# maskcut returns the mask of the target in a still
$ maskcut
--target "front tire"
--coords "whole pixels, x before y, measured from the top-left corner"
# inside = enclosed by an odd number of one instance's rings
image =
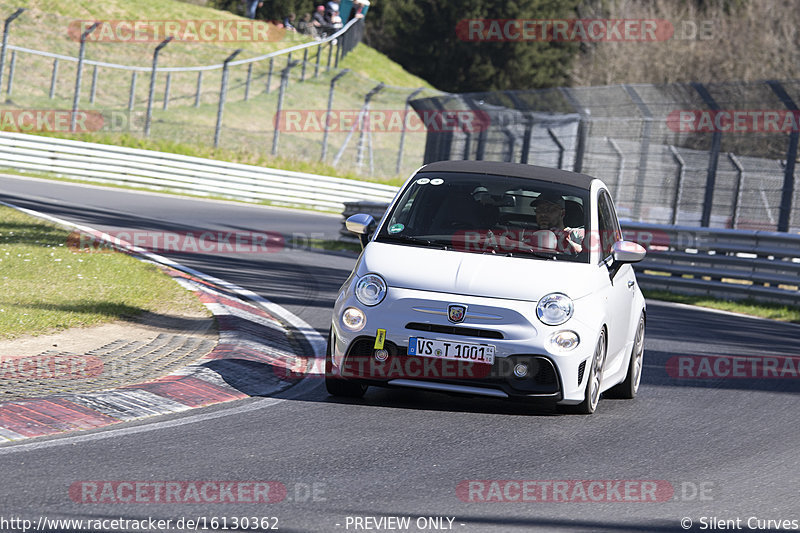
[[[643,367],[644,339],[645,321],[643,313],[638,323],[627,374],[625,380],[607,391],[607,396],[611,398],[624,399],[631,399],[635,398],[640,384]]]
[[[333,335],[332,330],[329,333],[326,351],[325,380],[326,389],[329,394],[333,396],[352,398],[362,398],[368,387],[356,382],[352,382],[333,375],[332,350],[332,339]]]
[[[585,390],[585,396],[582,403],[572,406],[564,406],[566,412],[577,414],[592,414],[596,411],[600,396],[601,378],[606,356],[606,334],[605,329],[602,329],[594,352],[592,357]]]

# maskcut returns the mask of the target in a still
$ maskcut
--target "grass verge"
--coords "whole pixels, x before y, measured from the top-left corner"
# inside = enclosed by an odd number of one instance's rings
[[[800,308],[779,304],[774,304],[745,300],[734,301],[713,299],[706,296],[684,295],[661,290],[642,290],[646,298],[686,304],[727,311],[785,322],[800,323]]]
[[[9,339],[25,334],[40,335],[74,327],[83,327],[121,319],[129,320],[145,312],[174,314],[204,309],[194,296],[165,275],[154,265],[143,263],[123,253],[107,251],[93,252],[77,251],[69,246],[69,232],[9,208],[0,206],[0,338]]]

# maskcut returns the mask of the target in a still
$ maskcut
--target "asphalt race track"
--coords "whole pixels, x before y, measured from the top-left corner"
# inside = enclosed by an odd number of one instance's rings
[[[0,446],[0,518],[107,520],[101,531],[129,531],[109,520],[136,519],[206,519],[206,531],[265,530],[276,523],[283,532],[391,531],[684,531],[719,530],[719,520],[739,521],[742,530],[773,530],[800,529],[800,428],[798,412],[799,376],[788,371],[777,377],[681,377],[668,370],[668,361],[691,357],[799,358],[800,327],[649,301],[643,385],[636,401],[603,400],[594,416],[559,415],[492,399],[453,397],[418,391],[371,389],[362,401],[330,399],[320,378],[308,377],[277,399],[258,397],[95,431]],[[267,231],[335,239],[339,235],[339,216],[0,176],[0,200],[108,231]],[[288,309],[326,336],[335,294],[356,259],[351,255],[290,246],[271,253],[163,253],[181,263],[249,289]],[[83,503],[74,491],[83,481],[104,482],[280,482],[287,494],[275,503],[248,503],[241,497],[234,503]],[[262,525],[232,528],[234,517],[277,517]],[[1,531],[21,531],[0,522]],[[76,526],[48,531],[82,531]],[[766,520],[790,520],[782,525]],[[399,528],[405,517],[410,527]]]

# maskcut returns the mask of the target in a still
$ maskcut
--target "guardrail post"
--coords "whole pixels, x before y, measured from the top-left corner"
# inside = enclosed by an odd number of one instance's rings
[[[252,79],[253,64],[252,62],[248,64],[248,67],[245,88],[244,101],[248,101],[249,99],[250,88]]]
[[[15,12],[5,19],[2,40],[2,46],[0,50],[0,87],[2,87],[2,79],[4,74],[6,53],[10,26],[12,22],[22,14],[25,10],[25,8],[18,8]]]
[[[274,132],[271,152],[273,156],[277,156],[281,116],[283,102],[285,91],[288,85],[288,79],[292,68],[297,65],[298,61],[295,61],[291,63],[287,63],[287,66],[282,71],[275,120]]]
[[[371,126],[369,115],[371,99],[385,88],[385,84],[381,82],[366,94],[361,118],[361,130],[359,136],[359,140],[357,148],[357,155],[356,164],[360,170],[363,166],[363,154],[365,137],[369,132],[370,138],[369,146],[370,150],[370,171],[372,174],[372,157]]]
[[[308,56],[308,48],[305,48],[304,51],[303,60],[302,64],[301,77],[300,81],[305,81],[306,69],[307,62]]]
[[[716,127],[712,137],[712,142],[709,160],[703,208],[701,222],[701,227],[709,227],[711,214],[713,206],[713,200],[718,162],[721,145],[721,139],[722,133]],[[691,85],[713,112],[717,112],[721,109],[708,91],[705,86],[697,82],[692,82]]]
[[[398,156],[396,164],[396,174],[400,173],[402,163],[405,139],[407,127],[408,114],[411,100],[424,90],[424,87],[420,87],[412,92],[407,98],[405,104],[403,116],[403,124],[398,151]]]
[[[53,62],[53,65],[51,77],[51,81],[49,95],[49,99],[53,99],[55,94],[57,80],[59,61],[56,57]]]
[[[151,71],[146,117],[144,135],[149,138],[152,116],[152,106],[154,98],[155,84],[158,58],[159,52],[173,39],[172,35],[161,42],[154,50]]]
[[[271,57],[269,62],[269,66],[266,87],[266,94],[269,94],[271,90],[271,83],[273,74],[274,64],[274,58]]]
[[[168,71],[167,75],[165,87],[164,97],[163,101],[162,110],[168,110],[168,104],[170,92],[171,82],[171,77],[172,73]]]
[[[678,171],[676,177],[676,182],[672,205],[672,212],[671,223],[673,226],[677,224],[678,213],[683,190],[683,183],[685,175],[685,161],[674,146],[670,145],[669,148],[674,158],[678,165]]]
[[[335,60],[334,67],[336,69],[338,69],[342,48],[342,39],[340,38],[336,40]]]
[[[350,71],[349,69],[345,69],[334,77],[330,82],[330,86],[327,107],[327,112],[325,116],[324,133],[322,147],[322,152],[320,160],[324,162],[327,153],[330,119],[331,114],[336,82]]]
[[[619,162],[618,170],[615,183],[614,198],[615,202],[619,202],[621,198],[621,192],[622,182],[625,164],[625,158],[623,153],[614,139],[606,137],[606,139],[618,156]]]
[[[333,47],[333,43],[329,41],[328,55],[326,72],[330,71],[331,65],[332,53]]]
[[[16,51],[12,50],[11,59],[9,69],[9,74],[6,93],[7,93],[7,96],[10,96],[12,92],[15,71],[16,57]]]
[[[82,69],[85,53],[85,41],[89,34],[95,30],[100,24],[99,22],[95,22],[81,34],[79,54],[77,69],[75,89],[71,117],[70,131],[75,131],[77,120],[77,112],[80,95],[82,74]]]
[[[202,89],[202,85],[203,71],[198,71],[198,75],[196,85],[196,92],[195,96],[194,107],[199,107],[200,103],[201,93]]]
[[[222,123],[223,110],[226,97],[228,81],[228,76],[229,62],[233,60],[243,49],[237,49],[229,56],[224,60],[223,65],[222,77],[216,123],[214,137],[214,148],[217,148],[219,144],[220,135]]]
[[[778,225],[777,230],[783,232],[788,232],[791,219],[791,214],[794,191],[794,177],[800,134],[796,128],[793,128],[790,134],[786,157],[787,164],[784,170],[784,177]],[[776,95],[780,98],[783,104],[797,117],[799,108],[780,83],[776,81],[769,81],[768,84]]]
[[[731,229],[736,229],[738,222],[741,203],[742,188],[744,177],[744,168],[736,156],[731,153],[727,153],[728,157],[731,162],[737,169],[737,180],[734,192],[733,199]]]
[[[93,104],[95,103],[96,91],[98,72],[98,68],[96,64],[93,69],[92,80],[90,92],[90,103]]]
[[[551,128],[547,128],[547,132],[553,142],[556,146],[559,152],[557,167],[558,169],[562,169],[565,150],[564,146],[559,139],[552,130]]]
[[[321,45],[317,45],[317,51],[315,63],[314,77],[317,78],[319,73],[319,69],[321,50]]]
[[[131,111],[134,109],[135,97],[135,92],[138,73],[137,71],[133,71],[132,73],[129,93],[128,106],[128,110]]]

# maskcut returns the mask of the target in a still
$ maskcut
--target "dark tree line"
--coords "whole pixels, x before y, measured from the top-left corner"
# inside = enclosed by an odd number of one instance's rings
[[[578,0],[375,0],[370,8],[367,20],[367,43],[385,53],[410,72],[421,77],[439,89],[454,92],[468,92],[492,90],[544,88],[568,84],[571,59],[576,55],[577,47],[576,43],[535,41],[507,42],[479,42],[470,38],[466,21],[480,19],[552,19],[575,18]]]

